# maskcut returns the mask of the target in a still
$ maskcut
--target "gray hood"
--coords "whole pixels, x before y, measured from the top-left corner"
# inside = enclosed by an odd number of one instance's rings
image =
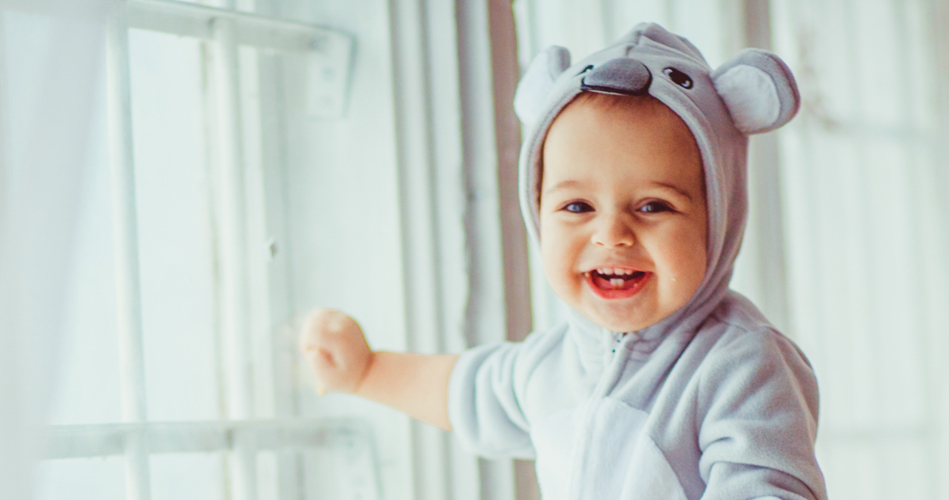
[[[639,24],[614,44],[572,65],[566,48],[553,46],[536,56],[519,84],[515,98],[515,110],[529,130],[522,146],[519,165],[521,209],[528,229],[535,242],[540,243],[538,207],[542,147],[549,127],[560,111],[583,91],[627,95],[650,95],[666,105],[688,125],[700,149],[704,167],[708,209],[707,271],[704,280],[690,302],[666,319],[637,333],[644,340],[658,339],[674,328],[695,329],[726,295],[741,241],[747,214],[746,176],[748,135],[774,130],[792,119],[800,106],[800,96],[790,70],[775,54],[757,49],[747,49],[714,71],[691,43],[655,24]],[[605,331],[578,314],[570,314],[571,322],[589,332]]]

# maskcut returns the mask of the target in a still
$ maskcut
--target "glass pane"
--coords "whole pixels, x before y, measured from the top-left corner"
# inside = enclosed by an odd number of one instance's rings
[[[378,500],[380,490],[375,478],[374,464],[367,459],[366,450],[338,448],[308,451],[304,452],[306,472],[304,476],[306,500],[362,499],[367,500]]]
[[[151,32],[130,30],[130,49],[134,145],[136,172],[148,414],[150,420],[197,420],[218,418],[222,412],[218,398],[215,284],[215,251],[212,229],[211,188],[209,168],[203,51],[201,41]]]
[[[225,485],[225,477],[230,473],[225,466],[224,454],[165,454],[163,455],[153,455],[150,460],[152,500],[224,500],[228,497]]]
[[[122,500],[126,498],[125,489],[124,459],[119,457],[59,460],[46,461],[39,464],[36,476],[36,499],[41,500]]]

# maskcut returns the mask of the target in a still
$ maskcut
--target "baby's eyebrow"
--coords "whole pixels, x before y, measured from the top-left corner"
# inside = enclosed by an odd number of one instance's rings
[[[574,180],[569,179],[560,182],[554,185],[543,191],[543,194],[548,194],[559,190],[568,188],[581,186],[581,182]]]
[[[672,184],[665,183],[661,182],[652,182],[653,185],[661,188],[667,190],[672,191],[686,198],[691,202],[694,202],[693,197],[687,192]]]
[[[653,187],[656,187],[666,191],[670,191],[687,199],[690,203],[694,201],[693,196],[684,190],[673,184],[656,181],[652,181],[648,183]],[[550,187],[542,192],[542,195],[548,195],[559,190],[578,187],[582,187],[583,183],[574,179],[569,179],[560,182]]]

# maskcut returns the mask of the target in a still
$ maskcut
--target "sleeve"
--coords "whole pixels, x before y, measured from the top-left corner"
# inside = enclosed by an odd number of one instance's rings
[[[698,395],[700,412],[699,417],[700,475],[707,485],[702,500],[735,499],[827,500],[823,477],[816,460],[814,446],[817,431],[818,395],[816,380],[808,362],[792,342],[776,332],[768,330],[763,332],[749,332],[719,346],[713,362],[703,369]]]
[[[454,432],[465,450],[489,458],[510,457],[528,459],[535,458],[529,434],[529,425],[522,408],[523,391],[518,389],[524,386],[524,344],[506,342],[477,347],[463,353],[452,371],[449,388],[449,418]]]

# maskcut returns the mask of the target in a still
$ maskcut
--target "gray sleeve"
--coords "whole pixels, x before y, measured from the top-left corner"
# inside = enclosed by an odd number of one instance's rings
[[[473,453],[490,458],[509,457],[533,459],[534,453],[529,434],[529,425],[521,406],[522,372],[524,344],[506,342],[478,347],[467,351],[460,357],[451,375],[449,390],[449,418],[454,432],[465,449]]]
[[[773,330],[740,334],[732,341],[717,346],[714,361],[703,369],[698,396],[701,421],[699,425],[700,473],[707,486],[703,500],[744,498],[748,499],[823,500],[827,498],[823,477],[815,458],[814,447],[817,429],[818,399],[816,380],[809,364],[793,343]]]

